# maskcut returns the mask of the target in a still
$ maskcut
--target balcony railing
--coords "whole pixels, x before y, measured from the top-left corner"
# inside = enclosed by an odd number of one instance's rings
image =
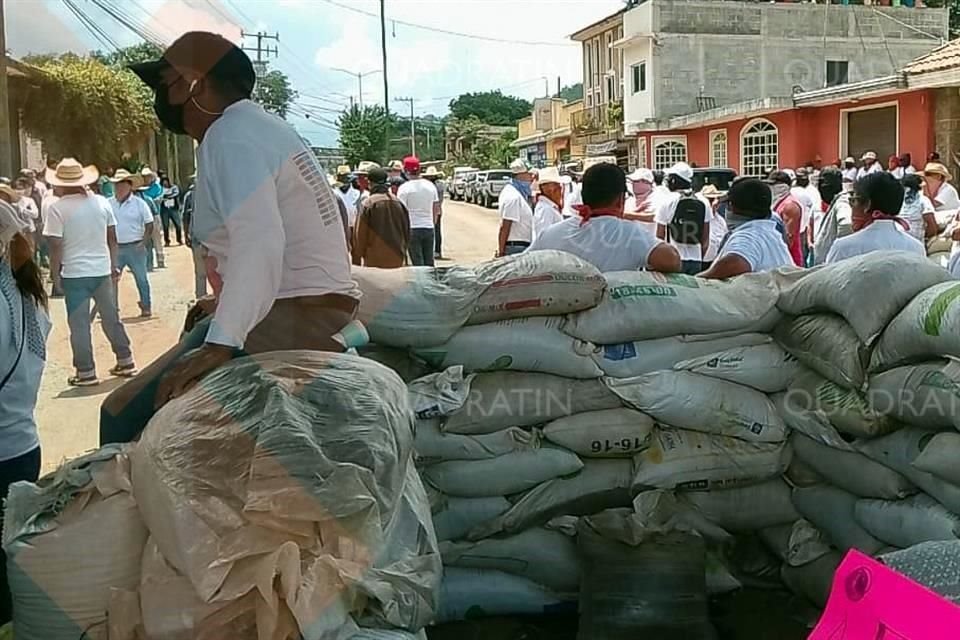
[[[571,128],[574,134],[582,136],[609,132],[617,130],[623,125],[623,107],[621,101],[610,103],[583,109],[572,113],[570,118]]]

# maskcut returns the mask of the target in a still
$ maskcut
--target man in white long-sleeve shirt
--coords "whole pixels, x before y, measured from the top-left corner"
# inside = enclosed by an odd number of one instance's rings
[[[153,409],[184,393],[205,375],[239,354],[298,349],[344,351],[339,333],[355,316],[359,295],[352,279],[343,222],[323,170],[291,125],[268,113],[249,99],[256,79],[251,61],[241,50],[218,34],[191,31],[173,43],[160,60],[130,67],[156,92],[155,110],[162,125],[175,133],[188,134],[199,142],[192,238],[206,248],[208,273],[216,295],[188,313],[187,334],[180,344],[144,371],[141,379],[111,395],[105,403],[101,417],[101,441],[116,441],[132,437],[145,425]]]

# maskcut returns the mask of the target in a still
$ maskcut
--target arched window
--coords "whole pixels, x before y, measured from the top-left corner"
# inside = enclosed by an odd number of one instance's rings
[[[653,170],[665,170],[677,163],[687,161],[687,148],[685,138],[669,138],[669,139],[654,140],[653,159]]]
[[[728,147],[727,132],[723,130],[711,132],[710,138],[711,156],[711,167],[728,167]]]
[[[741,172],[743,176],[762,177],[778,167],[778,131],[775,125],[767,120],[758,120],[748,123],[741,133]]]

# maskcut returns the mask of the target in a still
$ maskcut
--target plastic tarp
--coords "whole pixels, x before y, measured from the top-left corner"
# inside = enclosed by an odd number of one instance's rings
[[[134,492],[160,556],[190,585],[200,602],[221,607],[248,597],[254,599],[260,639],[269,638],[285,619],[294,621],[299,634],[312,639],[338,638],[353,614],[363,623],[418,631],[434,617],[441,567],[427,496],[412,463],[414,418],[405,385],[392,371],[370,360],[344,355],[292,350],[239,359],[213,372],[188,393],[164,406],[154,417],[131,453]]]

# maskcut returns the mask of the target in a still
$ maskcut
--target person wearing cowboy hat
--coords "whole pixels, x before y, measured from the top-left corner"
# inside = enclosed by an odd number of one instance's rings
[[[442,252],[442,238],[441,229],[442,225],[443,205],[446,193],[446,186],[443,180],[445,174],[434,166],[429,166],[422,176],[435,185],[439,202],[439,212],[436,219],[434,256],[435,260],[439,259],[443,259]]]
[[[539,194],[536,200],[533,217],[533,237],[535,241],[546,229],[563,220],[562,212],[564,187],[558,170],[552,166],[540,171],[538,177],[538,188]]]
[[[348,215],[348,236],[352,237],[353,230],[355,226],[361,194],[353,185],[353,175],[348,165],[341,165],[337,167],[335,193],[344,204]]]
[[[389,191],[387,171],[379,167],[373,167],[369,172],[371,194],[363,203],[358,217],[352,252],[353,264],[377,268],[398,268],[406,265],[411,234],[409,213],[405,205]]]
[[[388,177],[388,183],[393,194],[397,195],[399,188],[406,180],[403,164],[400,160],[392,160],[387,167]]]
[[[530,166],[522,159],[515,159],[509,166],[513,179],[504,186],[498,198],[498,211],[501,221],[498,239],[498,250],[496,255],[500,257],[521,253],[527,249],[533,240],[533,211],[531,207],[533,175]]]
[[[73,386],[90,386],[98,384],[91,334],[91,300],[100,311],[102,328],[116,357],[116,365],[109,371],[113,376],[128,377],[137,374],[128,336],[119,318],[115,293],[114,282],[118,277],[116,222],[112,208],[105,199],[89,192],[87,187],[100,177],[95,166],[84,166],[74,158],[65,158],[52,169],[47,170],[46,179],[59,199],[47,205],[44,234],[49,243],[51,258],[51,275],[64,292],[75,373],[67,382]]]
[[[165,268],[165,254],[162,233],[162,219],[160,207],[157,199],[162,193],[162,188],[155,173],[148,166],[144,166],[139,173],[140,182],[136,189],[136,195],[146,203],[150,210],[153,217],[153,226],[151,234],[147,239],[146,245],[147,251],[147,268],[151,273],[155,268],[160,269]]]
[[[356,187],[359,192],[358,207],[362,204],[363,200],[370,195],[369,171],[375,168],[380,168],[377,163],[370,161],[361,161],[358,165],[355,174]]]
[[[548,227],[531,244],[529,251],[554,250],[571,253],[594,265],[602,272],[647,269],[664,272],[678,272],[681,268],[680,256],[675,248],[650,234],[635,222],[624,220],[624,202],[626,194],[626,177],[622,169],[615,164],[597,163],[590,167],[583,175],[583,204],[576,207],[579,216],[569,218]]]
[[[900,217],[904,196],[904,186],[887,172],[881,171],[863,177],[854,184],[854,191],[850,199],[853,233],[834,242],[824,261],[829,264],[876,251],[904,251],[926,256],[926,245],[909,234],[909,222]]]
[[[948,182],[953,178],[943,164],[936,162],[931,162],[926,165],[923,172],[924,192],[934,205],[935,211],[960,210],[960,198],[956,189]]]
[[[872,151],[866,151],[861,158],[862,165],[856,175],[856,181],[864,177],[864,176],[883,171],[884,170],[882,166],[878,161],[877,154]]]
[[[23,222],[26,228],[25,234],[29,237],[31,245],[35,246],[35,241],[34,237],[37,225],[39,222],[39,212],[32,198],[23,197],[23,190],[19,188],[20,184],[12,184],[8,178],[0,177],[0,200],[9,204],[15,209]],[[18,178],[18,182],[22,179]]]
[[[141,184],[139,175],[130,173],[125,169],[118,169],[110,179],[115,195],[108,200],[112,208],[116,222],[116,233],[118,246],[117,259],[117,267],[121,274],[126,267],[133,275],[139,296],[140,318],[148,318],[152,316],[151,294],[147,271],[147,254],[146,241],[152,237],[155,218],[144,200],[134,195],[134,191]]]
[[[184,393],[212,371],[239,355],[298,349],[343,352],[347,348],[340,332],[355,320],[360,292],[352,279],[346,232],[333,192],[325,182],[324,169],[292,125],[267,112],[251,98],[257,77],[252,62],[238,46],[221,36],[206,32],[187,32],[171,44],[160,59],[130,67],[155,93],[154,109],[161,124],[173,133],[186,134],[198,142],[198,171],[191,239],[204,245],[214,297],[201,300],[189,311],[181,341],[135,379],[109,396],[101,409],[101,442],[128,441],[136,437],[158,408]]]
[[[45,367],[47,352],[45,347],[51,326],[47,308],[48,304],[41,269],[34,259],[34,253],[27,229],[13,206],[0,198],[0,495],[6,495],[11,484],[18,481],[36,482],[41,468],[41,448],[35,416],[38,394]],[[6,568],[6,556],[0,552],[0,624],[7,624],[13,615]],[[0,518],[4,509],[0,504]]]

